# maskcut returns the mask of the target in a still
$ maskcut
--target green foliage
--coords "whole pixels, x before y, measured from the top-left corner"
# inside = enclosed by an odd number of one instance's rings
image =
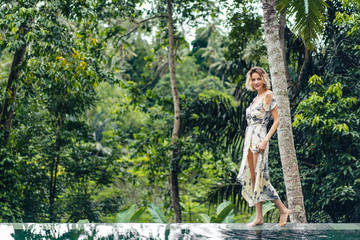
[[[353,1],[345,0],[340,0],[343,6],[343,11],[340,11],[336,12],[336,17],[334,21],[337,25],[344,27],[347,31],[347,35],[353,35],[354,37],[359,35],[360,31],[360,27],[357,23],[360,21],[358,13],[360,9],[360,2],[357,0]],[[360,45],[355,45],[354,48],[358,49]]]
[[[140,216],[145,212],[146,208],[147,207],[142,207],[137,210],[135,208],[135,204],[130,207],[129,208],[122,211],[116,215],[115,223],[130,223],[137,222]]]
[[[216,97],[211,99],[201,100],[196,100],[192,102],[188,109],[189,109],[186,113],[190,118],[188,121],[189,126],[196,126],[203,130],[205,135],[211,140],[225,145],[228,150],[232,153],[233,159],[237,159],[241,151],[244,139],[246,122],[245,115],[245,111],[248,102],[246,100],[250,98],[246,94],[240,104],[236,104],[229,98]]]
[[[234,213],[233,211],[234,205],[226,201],[219,205],[217,209],[217,216],[213,222],[216,223],[233,223],[234,221]]]
[[[90,223],[91,222],[87,219],[82,219],[77,222],[78,223],[82,224],[86,223]]]
[[[204,223],[233,223],[234,221],[234,214],[233,209],[235,206],[227,201],[222,202],[217,208],[217,215],[209,217],[209,216],[205,214],[201,214],[200,216],[201,216]]]
[[[247,207],[246,201],[242,198],[241,194],[241,190],[242,186],[237,182],[237,174],[236,167],[230,168],[230,166],[226,166],[223,173],[216,182],[212,185],[208,191],[208,198],[211,203],[220,203],[224,201],[224,199],[231,199],[235,206],[236,210],[240,210],[245,211]]]
[[[320,77],[315,74],[316,75],[314,75],[311,77],[310,78],[308,81],[309,86],[313,87],[317,85],[320,86],[324,85],[323,84],[323,80]]]
[[[19,178],[19,174],[17,165],[21,157],[15,153],[15,156],[10,152],[3,148],[0,148],[0,180],[1,178],[0,186],[0,209],[1,215],[0,220],[3,222],[14,222],[21,221],[23,213],[23,209],[21,207],[23,198],[21,181],[20,183]]]
[[[223,88],[220,84],[215,81],[213,77],[206,78],[205,74],[199,71],[199,66],[195,65],[194,58],[186,57],[176,68],[176,74],[179,93],[184,95],[189,98],[194,98],[202,91],[206,89],[210,89],[223,90]],[[162,97],[166,96],[170,98],[171,97],[170,78],[170,74],[165,74],[159,81],[154,88],[154,93]],[[202,82],[198,80],[203,79]]]
[[[295,17],[295,22],[293,26],[291,26],[293,32],[298,36],[302,38],[308,49],[315,49],[316,44],[319,40],[322,32],[324,28],[326,17],[326,9],[328,6],[324,0],[297,1],[295,0],[281,0],[277,6],[279,10],[287,13],[289,17]]]
[[[157,223],[167,223],[167,220],[166,220],[164,215],[158,207],[154,204],[150,204],[148,207],[148,209],[153,218],[153,220]]]
[[[322,81],[319,77],[313,77],[318,84],[313,87],[318,90],[312,93],[310,97],[300,102],[295,115],[293,125],[297,131],[302,132],[300,141],[303,146],[299,150],[299,158],[303,165],[302,172],[304,179],[305,204],[309,212],[313,209],[322,209],[331,217],[334,222],[355,222],[359,219],[351,213],[360,211],[358,207],[360,199],[358,194],[359,190],[357,180],[360,172],[358,155],[359,131],[359,103],[357,99],[353,97],[344,97],[342,84],[338,82],[331,85],[327,88],[321,85]],[[317,176],[322,176],[320,180]],[[312,84],[313,80],[308,82]]]
[[[348,120],[350,111],[358,102],[354,97],[342,98],[342,87],[340,83],[335,83],[328,88],[325,92],[320,93],[314,92],[310,97],[299,104],[298,109],[299,114],[295,115],[293,126],[297,128],[300,124],[303,128],[308,127],[317,133],[324,132],[331,132],[347,134],[349,133],[349,129],[348,124],[355,120],[356,114],[351,114]],[[318,78],[317,82],[322,82],[321,78]],[[311,85],[312,83],[311,79],[314,79],[314,77],[309,80]],[[309,118],[306,116],[312,116]]]
[[[263,41],[262,16],[258,14],[258,11],[252,1],[246,1],[238,2],[233,2],[234,6],[229,11],[229,24],[231,27],[229,34],[229,42],[225,52],[224,53],[226,59],[231,62],[228,72],[228,74],[235,83],[243,83],[246,77],[247,70],[253,66],[258,66],[265,67],[266,60],[264,58],[266,55],[266,50],[262,43]]]
[[[61,1],[53,1],[45,3],[40,1],[25,1],[18,4],[9,2],[1,3],[0,7],[5,17],[1,18],[0,25],[2,30],[0,50],[11,53],[25,45],[29,45],[24,62],[21,67],[22,73],[15,83],[20,86],[17,94],[18,104],[15,110],[17,117],[14,122],[9,147],[16,151],[9,151],[15,161],[13,177],[22,184],[21,192],[12,199],[4,199],[5,207],[10,203],[21,203],[13,207],[14,212],[1,210],[2,218],[10,218],[4,212],[11,213],[12,217],[18,219],[17,209],[23,209],[23,221],[58,221],[67,215],[69,221],[76,221],[84,217],[92,221],[99,221],[97,207],[92,198],[94,190],[101,186],[111,183],[119,171],[119,166],[115,160],[118,152],[98,148],[91,136],[93,130],[84,121],[80,119],[95,100],[95,89],[101,81],[113,82],[114,78],[100,67],[104,64],[101,52],[105,43],[101,30],[98,26],[99,22],[95,16],[118,6],[115,2],[91,8],[100,1],[76,1],[71,4]],[[3,180],[4,184],[16,187],[17,183],[11,183]],[[17,176],[15,172],[22,173]]]

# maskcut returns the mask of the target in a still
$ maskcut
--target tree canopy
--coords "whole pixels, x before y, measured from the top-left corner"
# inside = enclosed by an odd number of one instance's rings
[[[64,1],[17,0],[0,2],[0,157],[0,218],[2,222],[75,222],[86,219],[91,222],[137,221],[141,222],[174,221],[174,206],[171,198],[169,181],[174,147],[171,136],[174,122],[174,113],[170,71],[168,17],[165,1],[80,0]],[[239,194],[241,186],[235,180],[240,165],[244,133],[246,126],[245,111],[254,95],[245,89],[246,72],[253,66],[261,66],[269,72],[262,15],[258,13],[258,1],[233,1],[190,0],[186,1],[173,1],[174,72],[178,89],[181,119],[177,143],[181,153],[177,163],[179,202],[183,222],[223,221],[246,222],[253,212]],[[360,201],[359,106],[360,91],[358,80],[360,76],[359,35],[358,18],[360,10],[359,2],[342,0],[330,1],[315,0],[304,6],[301,1],[279,1],[278,16],[285,13],[287,20],[283,30],[284,47],[289,77],[290,118],[294,131],[294,141],[308,222],[359,222]],[[286,194],[277,137],[270,139],[269,165],[271,181],[281,197],[286,199]],[[266,216],[270,222],[276,222],[279,216],[277,210],[269,210]]]

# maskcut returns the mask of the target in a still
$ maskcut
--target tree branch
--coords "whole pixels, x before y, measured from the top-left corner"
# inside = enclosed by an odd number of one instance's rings
[[[304,164],[312,167],[316,167],[317,165],[303,161],[300,160],[300,162]]]
[[[148,21],[152,20],[156,18],[167,17],[166,15],[157,15],[159,16],[155,16],[145,19],[144,19],[140,21],[139,22],[134,19],[132,19],[132,23],[133,22],[137,24],[137,26],[125,34],[121,36],[120,35],[120,39],[128,36],[132,33],[136,31],[140,26],[142,24]]]
[[[168,62],[166,63],[161,67],[160,72],[159,70],[157,74],[153,79],[153,80],[145,84],[141,89],[141,91],[144,91],[148,86],[152,84],[160,78],[162,73],[168,68],[169,64]]]

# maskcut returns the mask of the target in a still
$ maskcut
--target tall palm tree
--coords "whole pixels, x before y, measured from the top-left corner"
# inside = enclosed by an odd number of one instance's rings
[[[223,85],[225,82],[225,77],[228,70],[229,70],[232,63],[232,61],[227,60],[224,55],[225,50],[226,51],[223,47],[218,53],[214,59],[214,61],[210,66],[211,69],[215,69],[217,72],[217,74],[221,73],[221,78]]]
[[[215,60],[221,58],[222,51],[223,51],[221,47],[222,41],[223,40],[219,39],[219,33],[217,32],[212,32],[212,33],[208,41],[207,47],[206,48],[202,48],[206,51],[201,56],[207,58],[209,67],[208,74],[210,75],[212,68],[212,64],[217,61]]]
[[[242,52],[242,58],[249,67],[252,64],[257,66],[261,66],[262,64],[267,62],[266,55],[266,48],[264,40],[260,39],[253,39],[248,42],[246,46]]]
[[[219,25],[217,21],[215,21],[213,22],[208,24],[201,33],[199,37],[199,39],[209,39],[212,34],[215,33],[220,32],[221,34],[221,28],[219,28]]]
[[[285,71],[285,67],[279,34],[280,32],[277,16],[277,0],[262,0],[264,18],[264,22],[266,37],[266,43],[268,55],[268,59],[272,81],[274,94],[277,96],[279,104],[279,113],[281,120],[277,131],[278,133],[279,147],[284,176],[289,208],[292,212],[289,219],[293,222],[306,222],[306,218],[302,191],[292,131],[290,108]],[[319,11],[325,6],[323,0],[308,0],[304,1],[288,0],[281,0],[279,4],[280,9],[287,9],[290,16],[295,13],[295,24],[293,28],[294,32],[303,39],[307,47],[313,46],[318,38],[323,26],[323,12]]]

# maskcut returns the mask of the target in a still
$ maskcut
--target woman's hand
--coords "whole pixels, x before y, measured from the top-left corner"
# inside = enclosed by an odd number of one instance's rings
[[[264,140],[259,144],[258,143],[257,148],[259,152],[263,152],[265,150],[267,143],[267,142],[268,141]]]

